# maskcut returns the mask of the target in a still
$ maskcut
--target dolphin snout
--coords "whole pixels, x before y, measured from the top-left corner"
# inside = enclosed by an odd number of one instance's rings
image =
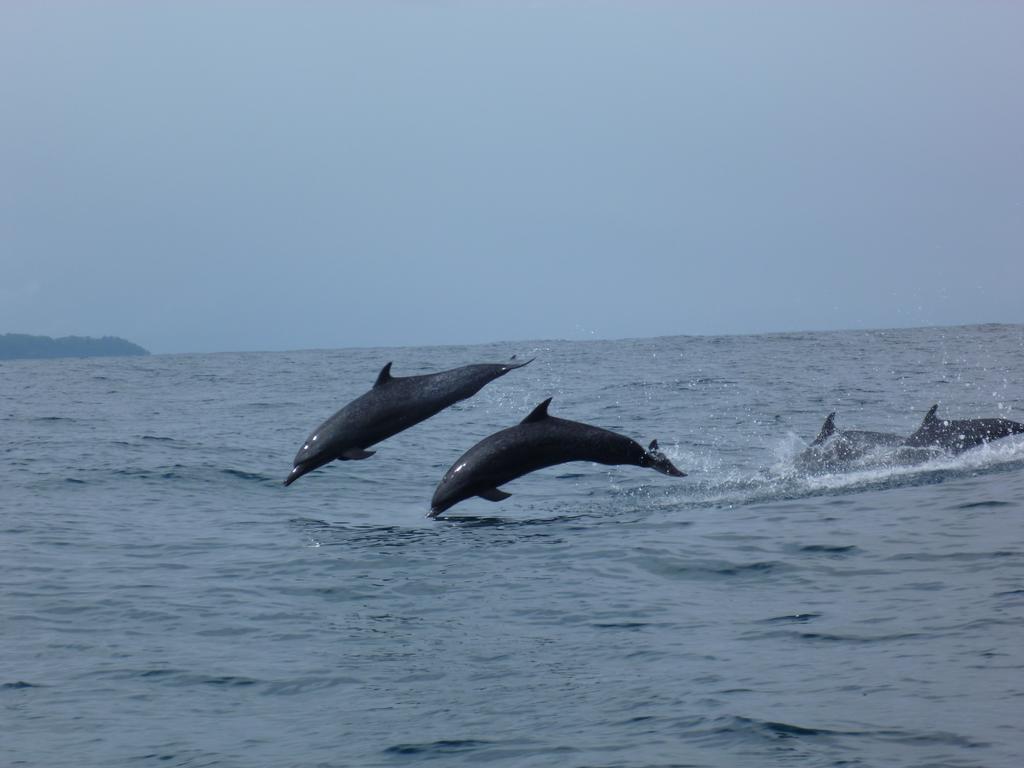
[[[301,465],[295,465],[287,477],[283,480],[283,485],[287,487],[288,486],[308,471]]]
[[[435,492],[431,502],[430,510],[426,516],[430,518],[435,518],[455,504],[449,497],[448,493],[442,493],[442,489],[440,486]]]
[[[666,475],[678,477],[685,477],[686,473],[678,469],[660,450],[656,440],[651,442],[649,449],[645,453],[640,465],[650,467]]]
[[[663,455],[654,454],[646,465],[663,474],[676,477],[685,477],[686,473],[678,469],[668,458]]]

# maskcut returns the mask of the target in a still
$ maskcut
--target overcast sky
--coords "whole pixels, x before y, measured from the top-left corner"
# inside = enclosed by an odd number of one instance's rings
[[[157,352],[278,349],[932,325],[1024,319],[1024,2],[526,2],[184,2],[0,2],[0,333],[122,335]]]

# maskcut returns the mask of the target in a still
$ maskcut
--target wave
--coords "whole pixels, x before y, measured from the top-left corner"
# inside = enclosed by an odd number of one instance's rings
[[[229,468],[221,469],[221,473],[230,477],[246,481],[269,482],[274,482],[280,485],[280,479],[266,474]]]
[[[775,630],[773,631],[747,633],[740,638],[744,640],[762,640],[774,638],[781,638],[785,640],[795,640],[801,642],[850,644],[857,645],[909,640],[926,640],[934,636],[933,633],[915,632],[910,632],[876,635],[864,635],[786,630]]]
[[[108,474],[145,481],[187,481],[223,485],[225,477],[242,482],[280,485],[280,478],[264,473],[249,471],[227,467],[221,467],[177,463],[152,468],[134,467],[127,467],[111,470]]]
[[[739,716],[724,716],[710,720],[703,718],[690,718],[684,724],[698,740],[719,742],[796,740],[809,742],[822,741],[836,742],[862,739],[921,746],[940,745],[973,748],[984,747],[989,745],[961,735],[943,731],[923,732],[892,728],[830,728]]]
[[[409,756],[409,755],[436,756],[453,755],[496,745],[498,742],[469,739],[449,739],[431,742],[419,743],[396,744],[385,749],[385,753],[389,754]]]
[[[204,674],[198,671],[176,668],[159,667],[146,669],[135,669],[127,668],[103,671],[95,676],[110,679],[138,679],[174,687],[254,688],[264,695],[282,695],[291,696],[317,692],[334,687],[363,683],[361,679],[343,675],[298,677],[284,680],[256,678],[248,676],[225,674]]]

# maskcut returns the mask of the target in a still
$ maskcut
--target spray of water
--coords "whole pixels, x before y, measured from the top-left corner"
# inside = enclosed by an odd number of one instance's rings
[[[701,453],[668,446],[664,453],[679,466],[685,466],[690,476],[654,502],[660,506],[705,507],[733,507],[772,501],[928,484],[963,477],[1024,467],[1024,437],[1013,437],[986,444],[957,455],[936,451],[909,451],[882,447],[859,458],[841,471],[814,473],[801,469],[797,460],[807,443],[795,434],[788,434],[772,447],[772,462],[753,471],[725,466],[713,452]]]

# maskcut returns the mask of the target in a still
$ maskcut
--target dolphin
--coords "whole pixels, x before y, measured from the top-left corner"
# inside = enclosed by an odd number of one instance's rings
[[[435,517],[461,501],[476,496],[495,502],[508,498],[511,494],[500,490],[498,486],[542,468],[572,461],[590,461],[608,465],[634,465],[652,468],[667,475],[682,477],[686,474],[678,469],[659,451],[657,441],[652,441],[647,450],[630,438],[592,425],[553,417],[548,414],[549,398],[540,403],[521,423],[488,436],[464,453],[444,475],[433,495],[429,517]]]
[[[865,459],[886,449],[896,449],[905,444],[905,438],[895,434],[871,431],[849,430],[837,430],[834,421],[836,413],[832,412],[827,417],[817,437],[801,454],[797,459],[797,466],[808,471],[829,472],[843,469],[852,463]]]
[[[293,460],[293,468],[283,483],[286,487],[302,476],[332,461],[359,460],[368,458],[376,452],[365,449],[434,415],[455,403],[473,396],[488,383],[512,370],[529,364],[533,359],[518,363],[470,365],[430,374],[404,377],[391,376],[391,361],[382,368],[372,389],[349,403],[317,427],[306,439]]]
[[[956,420],[943,420],[936,416],[938,404],[929,409],[921,425],[906,441],[905,446],[913,448],[931,448],[936,447],[957,453],[965,451],[988,442],[1015,434],[1024,434],[1024,424],[1003,418],[995,418]]]

